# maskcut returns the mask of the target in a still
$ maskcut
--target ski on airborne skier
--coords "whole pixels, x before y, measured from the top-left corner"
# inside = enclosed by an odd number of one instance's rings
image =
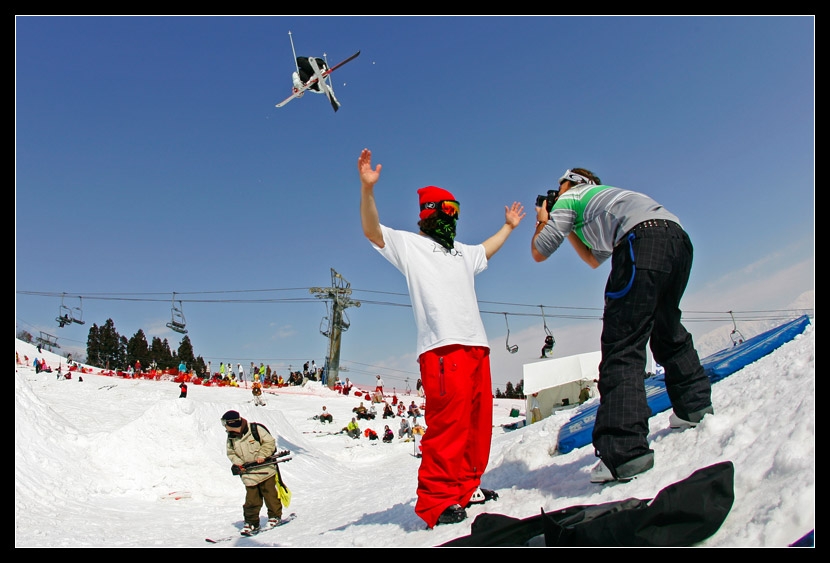
[[[307,82],[303,84],[302,88],[296,89],[292,88],[292,94],[284,100],[276,104],[276,107],[282,107],[293,99],[300,97],[312,86],[318,82],[318,77],[313,75]],[[324,80],[335,70],[361,55],[359,50],[357,52],[348,58],[322,72],[321,74]],[[320,86],[325,87],[325,84]]]
[[[280,527],[288,523],[297,517],[297,513],[291,513],[287,516],[282,518],[280,522],[276,526],[261,528],[255,533],[251,534],[235,534],[217,538],[205,538],[206,542],[215,544],[218,543],[225,542],[242,537],[254,537]]]

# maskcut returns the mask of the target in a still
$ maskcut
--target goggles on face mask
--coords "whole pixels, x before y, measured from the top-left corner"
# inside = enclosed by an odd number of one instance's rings
[[[423,203],[420,207],[421,211],[429,209],[439,210],[448,216],[453,217],[458,217],[460,208],[459,202],[454,200],[444,200],[437,202],[429,202]]]
[[[239,419],[226,419],[222,418],[221,421],[223,427],[230,428],[238,429],[242,426],[242,422],[241,418]]]
[[[566,181],[570,181],[575,185],[583,184],[596,185],[592,180],[582,175],[572,171],[571,169],[568,169],[559,180],[559,185]]]

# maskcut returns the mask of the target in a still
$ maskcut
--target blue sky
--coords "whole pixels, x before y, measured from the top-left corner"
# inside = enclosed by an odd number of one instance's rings
[[[173,291],[181,301],[195,353],[210,361],[263,362],[285,367],[325,359],[328,341],[319,332],[328,307],[309,288],[330,286],[332,268],[350,283],[357,306],[346,309],[351,326],[343,336],[341,362],[358,382],[382,372],[389,385],[417,377],[414,326],[403,277],[367,243],[359,226],[357,156],[367,146],[384,169],[375,191],[382,222],[394,228],[417,229],[417,189],[430,183],[452,191],[461,202],[458,240],[479,243],[502,225],[505,205],[521,200],[530,214],[477,279],[478,301],[493,348],[494,384],[521,380],[520,363],[537,359],[546,326],[556,335],[559,355],[597,350],[603,289],[610,264],[591,271],[566,247],[540,265],[530,257],[534,202],[568,167],[589,167],[607,184],[646,192],[680,217],[695,246],[695,263],[683,306],[688,328],[696,335],[713,324],[778,314],[803,292],[814,289],[815,18],[799,17],[274,17],[16,17],[16,171],[16,329],[56,334],[63,349],[84,348],[89,327],[112,318],[120,334],[130,337],[140,328],[177,346],[181,336],[166,329]],[[279,109],[274,106],[289,94],[294,66],[289,30],[298,55],[323,56],[333,64],[360,50],[360,56],[331,75],[341,110],[335,114],[323,96],[309,94]],[[81,306],[86,324],[59,328],[55,321],[64,291],[67,306]],[[513,357],[505,351],[506,329],[521,351]]]

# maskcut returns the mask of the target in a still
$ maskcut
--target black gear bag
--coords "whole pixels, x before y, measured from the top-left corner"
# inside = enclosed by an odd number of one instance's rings
[[[531,547],[539,546],[556,547],[674,547],[691,546],[713,535],[726,519],[734,500],[734,465],[730,460],[699,469],[686,479],[668,486],[660,491],[654,499],[630,499],[594,505],[579,505],[522,519],[496,514],[483,513],[477,516],[471,527],[471,534],[447,542],[438,547]]]

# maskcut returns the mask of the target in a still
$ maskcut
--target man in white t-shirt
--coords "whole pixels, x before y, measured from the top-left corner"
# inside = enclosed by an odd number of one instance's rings
[[[418,189],[420,209],[419,233],[395,230],[380,223],[374,192],[382,166],[371,167],[371,151],[363,149],[358,160],[361,189],[360,209],[363,232],[375,249],[405,276],[417,328],[417,350],[421,378],[426,397],[429,430],[423,437],[415,511],[431,529],[437,524],[459,522],[465,519],[467,505],[497,498],[497,493],[478,487],[488,462],[492,432],[492,394],[488,341],[478,307],[474,277],[488,267],[488,261],[500,248],[525,216],[523,206],[517,202],[505,207],[505,222],[494,235],[476,246],[454,241],[460,205],[451,192],[435,186]]]

